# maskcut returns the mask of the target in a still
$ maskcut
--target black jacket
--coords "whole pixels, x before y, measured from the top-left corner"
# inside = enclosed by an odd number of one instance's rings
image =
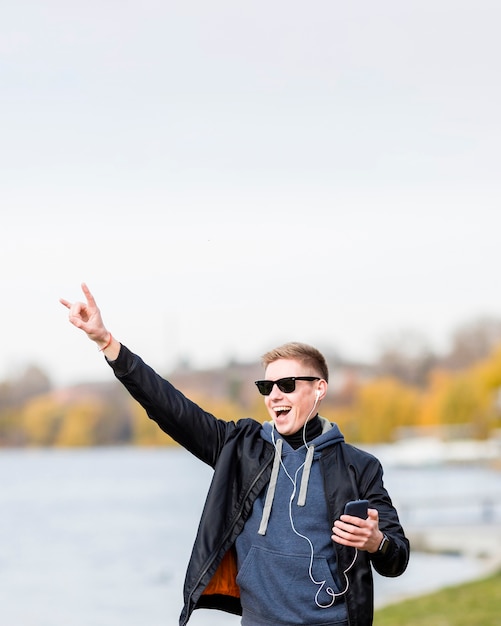
[[[274,451],[273,446],[260,436],[261,424],[251,419],[228,422],[216,418],[199,407],[157,374],[138,357],[123,346],[117,360],[110,363],[117,377],[159,426],[185,448],[214,469],[214,474],[203,511],[185,579],[184,606],[179,623],[184,626],[195,608],[204,607],[216,608],[241,615],[238,587],[236,583],[236,563],[233,550],[236,538],[241,531],[256,499],[269,482]],[[383,469],[375,457],[348,444],[342,442],[326,449],[321,458],[326,498],[332,520],[340,518],[346,502],[360,497],[369,500],[370,507],[378,509],[380,530],[390,539],[390,546],[384,555],[360,551],[355,566],[349,573],[350,585],[345,595],[350,626],[371,626],[373,618],[373,586],[371,566],[383,576],[399,576],[406,568],[409,556],[409,545],[389,496],[383,485]],[[340,579],[354,557],[353,549],[335,543]]]

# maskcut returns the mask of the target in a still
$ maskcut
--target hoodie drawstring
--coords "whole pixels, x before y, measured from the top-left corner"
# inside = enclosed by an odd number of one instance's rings
[[[268,488],[259,529],[258,534],[265,536],[270,515],[276,487],[280,465],[283,440],[282,439],[278,439],[275,445],[275,454],[270,481]]]
[[[278,479],[278,475],[281,463],[281,459],[283,440],[278,438],[275,447],[275,453],[271,476],[265,500],[261,522],[257,533],[265,536],[270,516]],[[297,504],[302,507],[305,506],[310,472],[313,460],[314,452],[314,446],[310,445],[307,449],[306,459],[305,459]]]
[[[297,505],[302,507],[305,505],[310,472],[313,459],[314,451],[314,447],[315,446],[311,445],[307,447],[307,452],[301,480],[300,488]]]

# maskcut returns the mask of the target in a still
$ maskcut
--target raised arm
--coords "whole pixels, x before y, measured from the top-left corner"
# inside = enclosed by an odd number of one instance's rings
[[[81,286],[87,302],[70,302],[62,298],[59,300],[69,311],[69,321],[76,327],[84,331],[90,339],[96,343],[99,349],[110,361],[114,361],[118,356],[121,345],[111,334],[106,328],[102,319],[101,313],[97,305],[93,296],[84,282]]]

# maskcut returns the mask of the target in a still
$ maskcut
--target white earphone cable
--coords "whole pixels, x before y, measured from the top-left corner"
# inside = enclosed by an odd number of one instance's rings
[[[297,484],[298,474],[305,465],[305,460],[297,469],[293,478],[289,473],[281,458],[280,465],[291,482],[293,487],[291,495],[289,499],[289,519],[293,532],[308,543],[310,550],[310,560],[308,573],[311,581],[319,587],[315,595],[315,604],[320,608],[324,609],[332,607],[336,600],[336,598],[346,594],[349,588],[349,580],[347,575],[354,565],[358,555],[358,549],[355,549],[355,554],[353,560],[343,573],[346,583],[345,589],[341,592],[336,593],[329,585],[326,588],[327,580],[317,581],[313,575],[314,551],[313,543],[309,538],[298,531],[294,524],[292,508],[297,489]],[[316,401],[305,422],[303,429],[303,439],[306,449],[310,450],[306,440],[306,425],[318,402],[318,394]],[[319,594],[324,590],[333,599],[327,604],[321,604],[319,601]],[[275,428],[273,423],[272,428],[272,442],[276,450],[276,444],[274,434]]]

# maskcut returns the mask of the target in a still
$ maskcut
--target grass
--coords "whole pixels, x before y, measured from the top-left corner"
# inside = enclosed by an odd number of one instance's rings
[[[501,571],[488,577],[453,587],[448,587],[428,595],[403,601],[400,603],[375,610],[374,626],[501,626]]]

